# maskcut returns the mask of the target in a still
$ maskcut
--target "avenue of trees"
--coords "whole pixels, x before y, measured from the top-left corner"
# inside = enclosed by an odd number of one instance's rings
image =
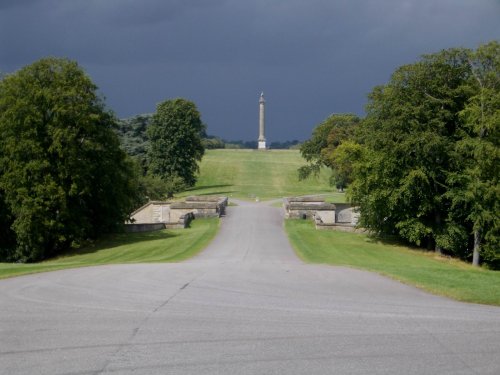
[[[157,112],[152,117],[152,124],[144,139],[136,144],[125,145],[125,149],[134,149],[130,157],[121,147],[117,129],[121,126],[97,93],[97,88],[76,62],[65,59],[45,58],[0,79],[0,261],[32,262],[56,255],[70,248],[76,248],[106,233],[119,230],[132,211],[150,199],[163,199],[181,186],[192,186],[196,180],[197,164],[203,154],[201,142],[202,124],[194,103],[183,99],[177,99],[159,104]],[[138,119],[144,126],[149,119]]]
[[[500,187],[499,182],[500,148],[500,43],[491,42],[475,49],[451,49],[424,56],[416,63],[403,66],[396,70],[387,84],[375,87],[370,94],[365,119],[352,114],[333,114],[315,129],[310,140],[301,145],[301,152],[308,163],[298,171],[300,178],[305,178],[326,166],[332,170],[332,184],[341,190],[347,187],[348,200],[360,207],[361,225],[380,235],[389,235],[419,246],[500,269]],[[102,235],[119,229],[134,209],[151,199],[164,199],[195,184],[198,166],[206,147],[241,147],[207,135],[195,104],[185,99],[168,100],[159,104],[155,113],[120,121],[107,109],[94,84],[76,62],[65,59],[44,58],[11,74],[0,76],[0,261],[31,262],[54,256],[70,248],[76,248]],[[298,146],[296,141],[275,146]]]
[[[499,177],[500,153],[500,43],[491,42],[475,49],[451,49],[424,56],[416,63],[403,66],[396,70],[387,84],[376,87],[370,92],[366,118],[361,119],[349,114],[332,115],[316,128],[311,139],[302,145],[301,151],[308,163],[298,171],[302,179],[325,165],[333,170],[332,182],[340,189],[348,185],[348,199],[359,207],[361,214],[361,225],[378,234],[396,236],[410,243],[469,260],[478,265],[480,260],[494,268],[500,268],[500,192]]]

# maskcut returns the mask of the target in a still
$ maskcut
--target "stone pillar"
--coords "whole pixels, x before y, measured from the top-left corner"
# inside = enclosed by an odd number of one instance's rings
[[[259,132],[258,145],[258,149],[266,149],[266,140],[264,135],[265,127],[265,104],[264,95],[265,94],[261,93],[259,103]]]

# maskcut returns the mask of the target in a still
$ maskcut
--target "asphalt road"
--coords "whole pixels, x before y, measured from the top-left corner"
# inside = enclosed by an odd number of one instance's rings
[[[434,296],[374,274],[351,269],[304,264],[296,258],[283,231],[280,209],[260,204],[242,204],[237,207],[230,207],[218,237],[200,256],[180,264],[151,264],[103,266],[44,273],[0,281],[0,374],[309,374],[500,374],[500,308],[460,303]]]

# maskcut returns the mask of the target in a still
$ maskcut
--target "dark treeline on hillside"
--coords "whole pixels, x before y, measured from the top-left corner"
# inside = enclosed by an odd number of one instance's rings
[[[332,182],[339,188],[348,187],[348,199],[359,207],[361,215],[360,224],[378,234],[395,236],[416,245],[472,261],[476,265],[481,261],[496,269],[500,269],[500,186],[499,182],[500,154],[500,43],[492,42],[475,49],[451,49],[424,56],[416,63],[403,66],[396,70],[387,84],[376,87],[370,92],[366,118],[362,119],[350,114],[332,115],[315,129],[311,138],[302,145],[301,152],[308,164],[299,169],[300,178],[305,178],[325,166],[332,169]]]
[[[129,155],[136,156],[146,155],[148,144],[148,140],[146,130],[152,119],[152,114],[141,114],[128,118],[119,120],[118,132],[124,149]],[[257,141],[230,140],[226,140],[216,136],[207,135],[205,131],[201,133],[204,149],[257,149]],[[270,149],[291,149],[298,148],[301,143],[297,140],[292,141],[272,142],[268,145]]]
[[[224,140],[224,148],[231,149],[257,149],[258,145],[258,141],[244,141],[240,140],[234,141],[228,141]],[[283,141],[285,142],[274,141],[269,143],[268,146],[269,149],[298,149],[301,143],[297,140],[293,140],[291,141]]]

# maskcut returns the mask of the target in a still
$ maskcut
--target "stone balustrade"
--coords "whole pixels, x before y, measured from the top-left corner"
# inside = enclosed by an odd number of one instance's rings
[[[160,201],[151,201],[139,208],[131,214],[131,223],[127,223],[126,226],[133,225],[151,225],[148,227],[158,229],[158,226],[153,224],[163,224],[163,228],[184,228],[188,226],[191,220],[195,218],[218,217],[224,215],[228,202],[228,198],[224,196],[191,196],[182,201],[178,202]],[[125,230],[132,230],[132,226],[131,228]],[[147,226],[142,227],[147,228]]]
[[[306,197],[289,197],[283,199],[283,205],[285,212],[285,217],[295,219],[310,219],[314,220],[317,229],[332,229],[350,231],[356,230],[359,219],[359,212],[349,204],[336,204],[328,203],[321,197],[308,196]]]

